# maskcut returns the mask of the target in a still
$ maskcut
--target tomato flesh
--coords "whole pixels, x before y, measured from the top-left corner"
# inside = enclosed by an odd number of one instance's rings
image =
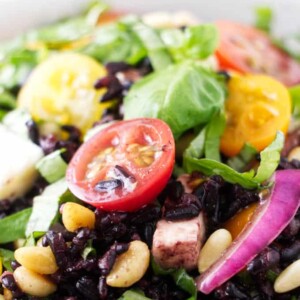
[[[280,49],[273,44],[269,36],[263,32],[259,30],[249,26],[228,21],[218,21],[216,24],[220,33],[220,44],[216,53],[219,63],[221,69],[230,69],[243,73],[258,73],[267,74],[277,79],[288,86],[294,85],[300,82],[300,65],[293,59]]]
[[[283,84],[269,76],[253,74],[246,74],[248,75],[236,76],[231,78],[228,85],[228,97],[225,104],[226,118],[226,126],[222,136],[220,145],[222,153],[229,157],[237,155],[241,150],[245,143],[249,143],[259,151],[261,151],[271,143],[275,137],[277,131],[279,130],[286,134],[290,122],[291,114],[291,100],[287,89]]]
[[[126,121],[120,121],[102,130],[81,146],[74,156],[68,167],[67,174],[67,180],[70,190],[80,199],[94,206],[105,210],[130,211],[136,210],[155,199],[158,194],[162,191],[171,175],[175,160],[175,150],[174,139],[171,131],[167,124],[162,121],[157,119],[143,118]]]

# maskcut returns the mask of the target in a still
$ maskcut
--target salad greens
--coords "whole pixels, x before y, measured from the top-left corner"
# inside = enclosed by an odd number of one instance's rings
[[[271,8],[267,6],[260,6],[255,9],[255,14],[256,18],[255,23],[255,27],[268,33],[271,33],[272,23],[274,19],[273,12]]]
[[[146,297],[142,291],[134,289],[132,289],[123,293],[123,295],[117,300],[151,300],[150,298]]]
[[[3,89],[0,89],[0,121],[2,120],[7,113],[9,111],[15,108],[16,108],[16,101],[13,95]]]
[[[26,234],[25,233],[27,224],[29,219],[32,212],[32,208],[28,208],[23,210],[6,217],[0,220],[0,244],[3,244],[14,241],[21,238],[25,238]]]
[[[34,232],[39,232],[47,231],[54,222],[58,219],[60,214],[58,210],[60,205],[65,202],[78,202],[77,198],[69,191],[66,182],[64,178],[46,187],[44,191],[41,195],[34,197],[33,202],[32,212],[26,226],[26,236],[28,236]]]
[[[231,183],[235,183],[239,184],[244,187],[250,189],[259,188],[264,181],[270,178],[276,169],[278,165],[280,158],[280,153],[283,147],[284,139],[284,134],[278,131],[275,140],[266,148],[260,153],[261,161],[256,173],[252,170],[248,172],[240,173],[229,166],[223,163],[210,159],[200,159],[196,157],[190,156],[191,152],[186,152],[184,156],[184,163],[185,169],[189,174],[193,171],[199,171],[207,175],[212,175],[217,174],[223,177],[227,181]]]
[[[291,97],[292,103],[292,109],[293,117],[297,120],[299,120],[300,118],[300,85],[297,85],[290,88],[289,87],[289,92]]]
[[[145,47],[134,32],[131,30],[131,26],[124,20],[121,19],[120,21],[109,24],[95,29],[91,38],[91,43],[77,50],[84,54],[91,56],[100,61],[105,63],[106,62],[113,61],[117,62],[120,61],[124,61],[130,64],[135,64],[147,56],[147,51]]]
[[[257,151],[253,146],[248,143],[246,143],[238,155],[230,158],[227,160],[227,164],[231,167],[237,171],[242,172],[254,158],[257,153]]]
[[[3,265],[8,271],[12,271],[11,263],[14,259],[14,252],[6,249],[0,248],[0,261]]]
[[[155,29],[147,25],[137,16],[127,16],[107,25],[97,26],[98,19],[108,6],[96,0],[83,14],[76,18],[64,20],[54,25],[47,26],[30,32],[5,45],[0,47],[0,121],[11,130],[21,134],[27,133],[26,122],[29,114],[16,109],[16,95],[32,69],[50,55],[58,51],[72,51],[88,55],[104,64],[108,62],[124,62],[136,68],[144,58],[149,58],[153,72],[134,83],[124,98],[124,119],[149,117],[164,120],[170,127],[174,136],[177,141],[186,134],[193,134],[193,138],[185,149],[182,159],[178,163],[178,170],[188,172],[198,171],[208,176],[219,175],[227,182],[240,185],[245,188],[258,190],[267,187],[266,181],[271,178],[278,166],[281,151],[284,145],[284,134],[278,131],[273,142],[259,153],[260,161],[258,167],[247,172],[249,165],[258,155],[256,149],[247,143],[237,156],[228,159],[220,154],[220,140],[226,125],[226,116],[224,110],[227,90],[224,82],[207,62],[211,59],[218,45],[219,40],[217,28],[212,24],[203,24],[178,29]],[[25,238],[25,246],[36,245],[36,239],[45,234],[60,218],[59,207],[66,202],[80,202],[69,190],[64,178],[67,166],[61,155],[65,149],[55,151],[41,159],[35,166],[40,174],[49,184],[41,194],[34,197],[32,207],[11,215],[0,220],[0,243],[4,244]],[[190,295],[188,300],[197,300],[197,289],[193,278],[184,268],[163,270],[152,258],[151,266],[155,275],[169,276],[175,284]],[[256,27],[270,33],[273,19],[272,11],[267,7],[261,7],[256,10]],[[293,104],[293,115],[295,119],[300,119],[300,86],[295,86],[289,89]],[[85,261],[94,254],[99,253],[90,235],[79,255]],[[119,300],[148,300],[143,291],[134,288],[124,292]],[[6,269],[11,270],[10,263],[14,258],[11,251],[0,248],[0,257]],[[100,128],[93,128],[84,139],[90,138],[91,132]]]
[[[175,62],[182,62],[188,59],[198,60],[202,60],[207,58],[214,52],[218,45],[218,32],[215,26],[211,24],[202,24],[189,27],[182,30],[178,29],[165,29],[161,30],[160,34],[162,39],[166,45],[173,58]]]
[[[225,128],[226,122],[225,116],[224,112],[218,112],[217,114],[213,116],[207,125],[206,130],[205,142],[204,147],[204,153],[206,158],[211,159],[218,161],[221,161],[220,152],[220,139],[222,135]]]
[[[40,173],[49,183],[53,183],[58,180],[64,177],[66,172],[67,167],[67,163],[65,162],[61,156],[62,153],[65,152],[65,149],[61,149],[55,151],[48,155],[44,157],[37,163],[36,167]]]
[[[188,300],[196,300],[197,298],[197,291],[195,283],[192,277],[187,273],[185,269],[182,268],[178,269],[164,269],[159,265],[157,264],[153,258],[151,260],[151,266],[153,270],[156,275],[161,275],[165,276],[167,275],[171,276],[176,284],[177,285],[185,291],[189,293],[192,296],[187,299]]]
[[[210,73],[195,62],[189,62],[173,65],[159,72],[155,72],[138,81],[130,90],[124,101],[125,115],[125,119],[140,117],[145,117],[158,118],[163,120],[170,126],[175,138],[178,138],[186,131],[200,125],[204,125],[210,121],[211,117],[223,107],[225,97],[225,93],[222,86]]]

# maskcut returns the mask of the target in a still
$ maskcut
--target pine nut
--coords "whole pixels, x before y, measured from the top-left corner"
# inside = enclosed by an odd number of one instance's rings
[[[295,159],[300,160],[300,148],[299,146],[294,148],[289,152],[288,156],[288,160],[290,160]]]
[[[74,232],[78,229],[82,227],[88,227],[89,229],[93,229],[95,225],[95,216],[94,212],[87,208],[83,206],[76,203],[70,202],[69,202],[65,204],[64,205],[62,209],[62,221],[67,230],[71,232]]]
[[[4,288],[3,291],[3,299],[6,300],[13,300],[13,296],[11,291],[6,288]]]
[[[200,252],[199,258],[198,261],[198,269],[200,273],[204,272],[206,270],[221,256],[223,251],[227,249],[228,247],[232,242],[232,238],[230,232],[225,229],[219,229],[212,233],[204,245]]]
[[[44,247],[33,246],[29,247],[22,247],[14,251],[15,258],[20,264],[28,269],[41,274],[51,274],[55,273],[58,269],[55,258],[50,247]]]
[[[288,292],[298,287],[300,287],[300,259],[298,259],[298,260],[289,265],[287,268],[282,271],[276,279],[274,285],[274,290],[278,293],[283,293]]]
[[[150,252],[148,248],[147,244],[141,241],[132,241],[129,246],[129,250],[117,257],[116,261],[111,271],[107,277],[107,285],[114,287],[129,287],[142,278],[146,271],[149,265],[150,257]]]
[[[41,297],[46,297],[51,294],[55,292],[57,288],[55,284],[50,281],[46,276],[42,275],[41,275],[22,266],[17,268],[14,272],[14,277],[18,286],[23,292],[32,296]]]

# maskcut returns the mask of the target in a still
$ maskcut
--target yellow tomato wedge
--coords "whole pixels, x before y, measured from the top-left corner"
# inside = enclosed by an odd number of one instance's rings
[[[289,125],[291,114],[291,100],[287,89],[283,84],[268,76],[250,74],[243,76],[235,76],[229,82],[229,94],[225,106],[227,121],[226,127],[221,140],[221,149],[222,153],[228,156],[233,156],[239,153],[245,143],[249,143],[259,151],[261,151],[271,143],[275,136],[278,129],[286,134]]]
[[[252,203],[247,207],[242,210],[235,215],[224,224],[224,228],[228,230],[231,234],[233,239],[235,239],[242,231],[246,225],[246,224],[250,222],[254,213],[258,206],[258,203]]]
[[[104,91],[94,90],[94,84],[96,80],[106,74],[105,68],[95,60],[85,55],[74,53],[64,53],[54,55],[42,63],[34,70],[21,90],[18,97],[18,106],[28,109],[35,121],[43,121],[65,125],[75,125],[84,133],[101,117],[103,106],[99,103],[99,99]]]

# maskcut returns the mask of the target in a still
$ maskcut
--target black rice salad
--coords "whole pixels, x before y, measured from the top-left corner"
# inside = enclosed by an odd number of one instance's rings
[[[200,23],[195,17],[183,13],[167,14],[151,14],[140,17],[109,10],[102,2],[96,1],[80,16],[31,31],[0,47],[0,183],[0,299],[96,300],[101,299],[145,300],[250,299],[256,300],[283,299],[300,300],[300,146],[299,112],[300,86],[300,62],[281,45],[274,45],[271,30],[257,21],[257,27],[222,20],[213,24]]]

